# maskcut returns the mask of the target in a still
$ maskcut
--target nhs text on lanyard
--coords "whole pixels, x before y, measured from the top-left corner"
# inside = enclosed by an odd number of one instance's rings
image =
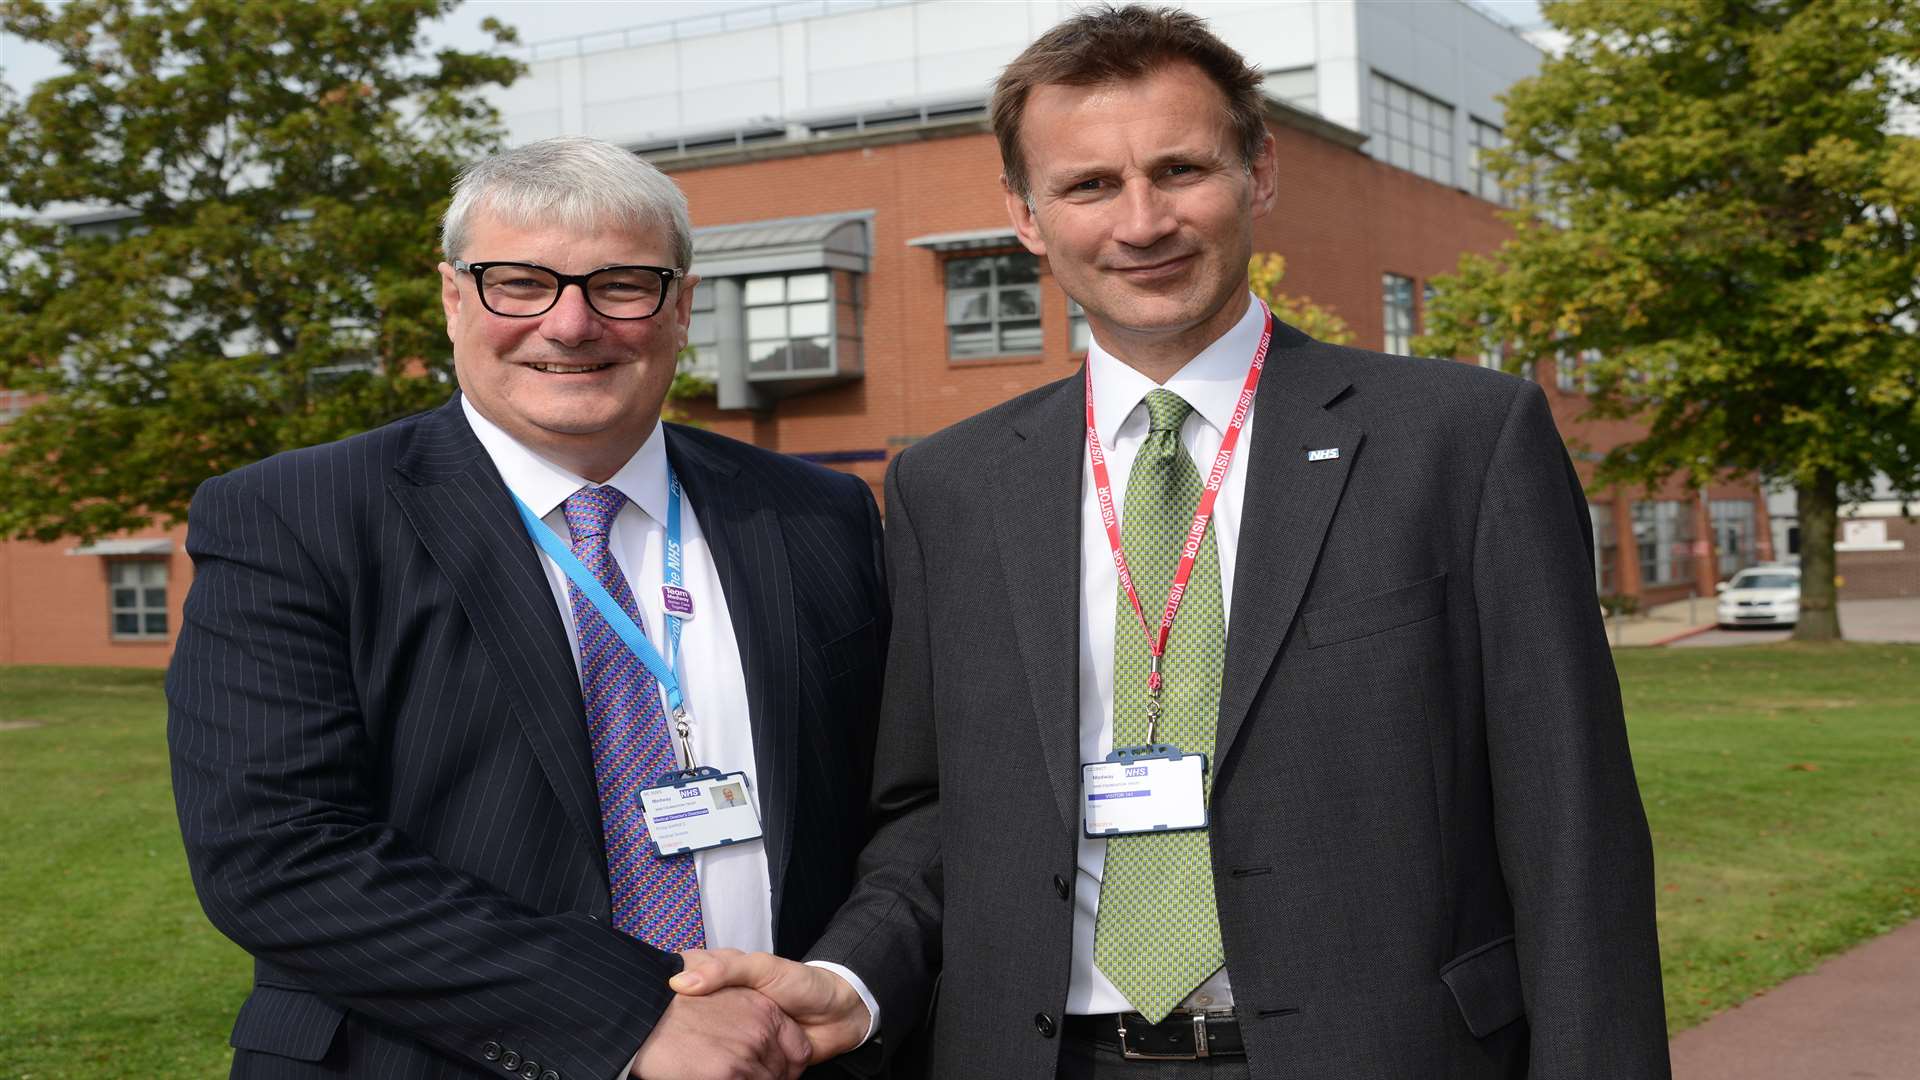
[[[676,855],[760,838],[761,828],[747,791],[747,778],[743,772],[726,773],[696,764],[691,743],[691,721],[677,673],[683,621],[694,613],[691,598],[684,586],[684,564],[681,537],[681,487],[669,464],[665,564],[667,580],[662,590],[669,656],[663,658],[638,625],[564,542],[515,495],[514,500],[530,538],[556,563],[579,592],[592,603],[630,653],[648,669],[662,689],[674,721],[685,767],[669,771],[637,795],[653,843],[661,855]]]
[[[1091,366],[1086,376],[1086,438],[1101,518],[1107,534],[1119,583],[1125,589],[1149,650],[1147,744],[1116,748],[1102,761],[1083,764],[1083,829],[1088,838],[1207,827],[1204,791],[1205,752],[1186,753],[1176,746],[1157,742],[1163,687],[1161,664],[1173,626],[1255,394],[1272,338],[1272,319],[1269,313],[1238,399],[1194,513],[1168,593],[1157,633],[1149,628],[1124,550],[1106,459],[1097,434]]]

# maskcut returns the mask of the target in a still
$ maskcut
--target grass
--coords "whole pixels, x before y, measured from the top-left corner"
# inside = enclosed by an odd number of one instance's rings
[[[250,983],[250,961],[206,923],[188,879],[169,783],[160,672],[151,671],[0,667],[0,834],[8,851],[0,881],[0,910],[8,915],[0,945],[0,1078],[51,1078],[171,1077],[198,1080],[226,1075],[230,1053],[225,1040]]]
[[[1675,1033],[1920,914],[1920,749],[1920,647],[1847,645],[1617,651],[1636,766],[1656,850],[1657,901],[1669,1027]]]
[[[1858,645],[1784,646],[1617,652],[1638,771],[1656,846],[1659,908],[1669,1024],[1676,1032],[1915,916],[1920,901],[1920,745],[1920,647]],[[9,920],[0,944],[0,1080],[139,1077],[197,1079],[226,1074],[226,1033],[251,981],[249,960],[205,923],[188,881],[168,783],[160,674],[142,671],[0,667],[0,831],[8,850],[0,903]]]

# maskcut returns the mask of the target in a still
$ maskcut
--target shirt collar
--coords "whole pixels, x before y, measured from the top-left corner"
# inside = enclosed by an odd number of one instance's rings
[[[1268,315],[1267,307],[1255,296],[1240,320],[1191,359],[1163,385],[1157,383],[1090,341],[1087,364],[1093,376],[1095,425],[1102,445],[1111,448],[1120,428],[1152,389],[1163,388],[1181,395],[1216,432],[1224,433],[1230,423]]]
[[[478,412],[469,399],[462,394],[462,409],[475,435],[496,466],[509,490],[538,516],[544,518],[582,487],[597,486],[525,447],[497,425]],[[666,478],[667,459],[664,441],[664,424],[656,423],[645,444],[607,481],[656,522],[666,522],[667,489]]]

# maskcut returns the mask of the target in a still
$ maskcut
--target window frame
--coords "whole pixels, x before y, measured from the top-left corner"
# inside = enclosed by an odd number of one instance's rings
[[[110,640],[117,642],[164,642],[170,640],[172,631],[168,593],[170,576],[168,562],[158,559],[119,558],[108,560],[107,567],[108,628]],[[117,624],[122,615],[133,616],[137,630],[123,633]],[[134,592],[134,604],[122,606],[117,594],[124,589]],[[119,578],[122,571],[140,571],[132,583],[122,583]],[[144,571],[148,568],[157,568],[158,583],[146,582]],[[157,606],[152,603],[148,593],[156,588],[160,595]],[[157,631],[149,629],[151,618],[159,617],[161,628]]]
[[[1044,353],[1044,326],[1039,258],[1023,249],[1011,249],[1003,251],[970,252],[945,259],[941,264],[942,283],[943,325],[947,332],[947,359],[950,364],[962,365],[1019,358],[1038,358]],[[960,354],[955,351],[955,326],[979,327],[988,326],[993,348],[991,352]],[[954,297],[957,288],[964,292],[985,294],[990,300],[987,319],[955,320]],[[952,281],[954,266],[967,262],[987,262],[990,278],[985,286],[956,287]],[[1000,296],[1016,291],[1030,293],[1033,299],[1033,315],[1029,318],[1004,318],[1001,313]],[[1032,265],[1032,280],[1001,282],[1000,261],[1009,259],[1026,261]],[[1022,330],[1030,322],[1034,341],[1031,348],[1009,347],[1007,343],[1007,324],[1017,324]]]

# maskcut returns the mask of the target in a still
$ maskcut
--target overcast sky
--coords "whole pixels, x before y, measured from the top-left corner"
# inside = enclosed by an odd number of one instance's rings
[[[733,11],[769,7],[765,0],[469,0],[447,18],[429,26],[428,36],[435,45],[460,48],[478,48],[490,42],[479,26],[490,15],[518,28],[522,42],[535,43],[687,18],[708,19]],[[20,94],[58,69],[52,52],[0,33],[0,72]],[[1537,0],[1470,0],[1478,6],[1524,28],[1540,22]],[[298,0],[264,0],[268,2],[294,2]],[[836,0],[824,0],[831,7]]]

